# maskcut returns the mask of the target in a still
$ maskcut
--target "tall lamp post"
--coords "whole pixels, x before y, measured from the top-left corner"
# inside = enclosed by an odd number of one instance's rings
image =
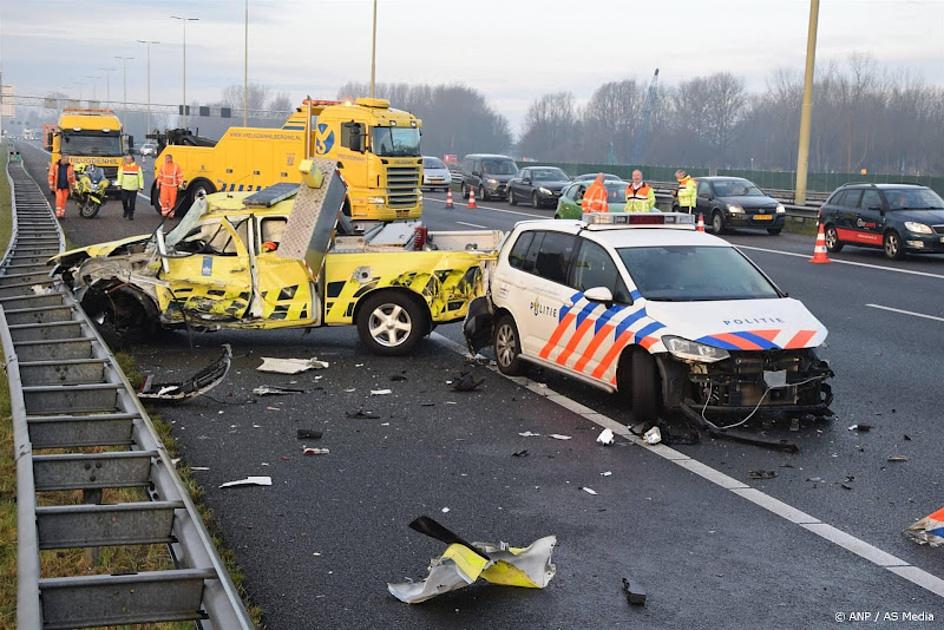
[[[249,17],[249,1],[245,0],[244,6],[245,10],[244,29],[244,79],[243,102],[243,126],[248,128],[248,39]]]
[[[106,85],[106,97],[105,101],[110,103],[110,73],[116,71],[118,68],[110,67],[102,67],[98,68],[105,73]]]
[[[123,108],[127,111],[127,85],[126,62],[130,60],[134,60],[134,57],[126,56],[115,56],[114,59],[121,61],[122,65],[123,93]]]
[[[182,93],[182,112],[181,116],[182,120],[182,127],[186,128],[187,122],[186,80],[186,28],[187,22],[199,21],[199,18],[180,16],[169,16],[173,19],[178,20],[182,23],[183,30],[182,41],[182,65],[183,69],[182,74],[182,84],[183,88]]]
[[[377,24],[377,0],[373,0],[372,38],[371,57],[371,70],[369,96],[372,98],[375,97],[376,60],[376,46]]]
[[[806,203],[809,149],[810,139],[815,57],[819,7],[819,0],[810,0],[810,7],[806,59],[798,147],[794,203],[801,205]]]
[[[146,71],[147,81],[146,93],[147,101],[146,134],[151,132],[151,97],[150,50],[151,44],[160,44],[160,41],[146,40],[137,40],[138,43],[146,44],[147,55],[147,73]]]

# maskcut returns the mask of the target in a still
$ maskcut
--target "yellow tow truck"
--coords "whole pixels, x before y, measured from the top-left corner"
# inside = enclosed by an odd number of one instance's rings
[[[62,153],[69,155],[73,164],[94,164],[102,168],[105,176],[109,181],[108,192],[113,193],[117,191],[115,181],[123,156],[128,151],[125,147],[121,121],[113,111],[106,109],[64,109],[58,120],[57,126],[46,128],[44,141],[46,149],[51,155],[51,164],[57,163]]]
[[[470,300],[483,294],[483,274],[487,261],[493,259],[503,233],[496,231],[428,231],[418,222],[380,223],[358,234],[341,211],[349,192],[333,160],[304,160],[300,166],[302,184],[278,184],[256,192],[227,192],[198,197],[183,219],[166,234],[160,226],[155,233],[68,251],[49,260],[94,321],[98,322],[107,339],[119,339],[164,328],[209,331],[227,328],[270,329],[356,325],[362,342],[378,354],[404,354],[437,325],[465,318]]]
[[[186,188],[175,215],[180,216],[180,208],[188,208],[199,195],[226,192],[258,191],[278,182],[299,182],[298,164],[310,157],[335,160],[349,190],[344,203],[344,214],[356,221],[388,221],[419,218],[422,210],[422,160],[420,148],[421,121],[408,112],[391,108],[388,100],[376,98],[359,98],[352,101],[305,100],[285,121],[280,128],[230,127],[217,142],[191,135],[185,130],[173,130],[158,138],[164,146],[155,161],[155,175],[169,152],[182,170]],[[152,205],[159,211],[159,195],[155,184],[151,192]]]

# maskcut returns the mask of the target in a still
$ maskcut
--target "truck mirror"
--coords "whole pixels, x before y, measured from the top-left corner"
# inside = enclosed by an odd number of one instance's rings
[[[127,138],[129,151],[134,148],[134,138],[132,135],[128,135]]]

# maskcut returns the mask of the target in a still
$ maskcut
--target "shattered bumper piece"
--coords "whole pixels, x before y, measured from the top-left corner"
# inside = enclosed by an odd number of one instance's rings
[[[224,343],[222,356],[213,364],[205,368],[188,379],[175,383],[163,383],[153,384],[149,380],[138,394],[139,399],[144,400],[176,402],[191,399],[206,393],[221,383],[225,378],[231,366],[232,354],[231,346]]]
[[[936,547],[944,545],[944,507],[921,519],[906,529],[903,533],[906,537],[919,544],[927,544],[932,547]]]
[[[535,541],[527,547],[513,547],[505,543],[467,543],[432,519],[424,516],[411,523],[411,528],[448,543],[448,547],[441,556],[431,561],[427,578],[419,582],[387,583],[389,592],[402,602],[414,604],[426,601],[441,594],[459,589],[473,583],[480,578],[493,584],[531,588],[544,588],[556,574],[556,568],[551,559],[557,541],[556,536],[546,536]]]
[[[316,358],[306,359],[301,359],[293,358],[287,359],[266,357],[262,357],[263,364],[256,368],[258,372],[263,372],[285,374],[297,374],[312,369],[323,369],[329,366],[328,362],[321,361]]]

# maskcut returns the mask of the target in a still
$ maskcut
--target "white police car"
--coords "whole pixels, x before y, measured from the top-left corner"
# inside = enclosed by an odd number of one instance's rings
[[[608,391],[628,392],[635,422],[651,421],[663,410],[680,410],[691,417],[710,421],[723,413],[750,414],[760,408],[786,415],[828,415],[831,395],[827,380],[833,373],[814,351],[828,335],[824,326],[797,300],[787,297],[755,264],[725,240],[694,230],[691,215],[671,213],[653,214],[587,214],[582,221],[543,220],[519,222],[505,240],[488,277],[488,294],[473,303],[464,329],[472,351],[493,344],[499,369],[510,376],[521,372],[524,361],[554,369]]]

